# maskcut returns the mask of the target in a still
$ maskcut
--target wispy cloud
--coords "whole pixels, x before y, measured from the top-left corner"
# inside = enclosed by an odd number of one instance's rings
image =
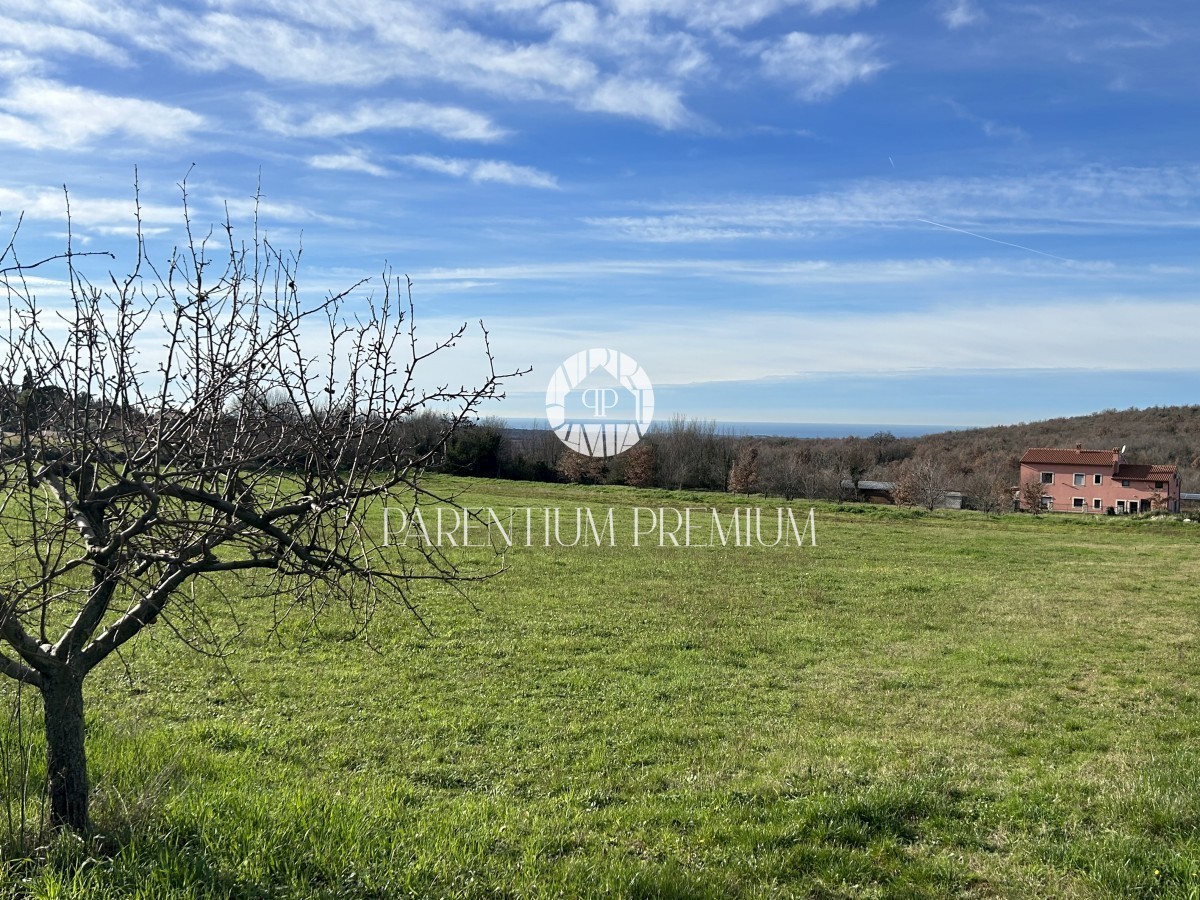
[[[486,35],[443,19],[447,11],[434,6],[410,3],[380,4],[375,3],[335,4],[313,2],[270,9],[271,16],[256,13],[254,5],[239,5],[236,12],[212,11],[197,16],[175,10],[162,31],[163,50],[174,52],[192,66],[215,70],[236,66],[253,71],[270,80],[294,83],[370,87],[396,80],[442,82],[503,95],[564,100],[587,98],[601,79],[597,65],[581,54],[548,42],[516,42]]]
[[[149,202],[135,203],[131,187],[130,196],[123,198],[98,197],[72,191],[70,197],[70,212],[73,225],[92,229],[100,233],[125,233],[135,225],[135,216],[139,211],[144,225],[176,224],[183,221],[180,206]],[[15,188],[0,186],[0,210],[8,216],[24,215],[25,220],[55,222],[65,224],[67,220],[67,199],[62,190],[49,190],[42,188]]]
[[[1164,302],[1113,296],[1088,303],[1053,301],[1022,309],[1009,304],[940,305],[920,310],[877,310],[867,317],[855,312],[809,312],[799,308],[777,313],[747,310],[704,316],[680,316],[678,310],[648,308],[629,318],[615,316],[602,326],[592,317],[557,317],[553,320],[494,317],[490,323],[511,337],[505,350],[533,363],[535,370],[550,371],[563,355],[562,348],[615,345],[636,358],[651,372],[656,385],[708,383],[737,380],[796,378],[810,375],[998,371],[1058,369],[1169,371],[1181,368],[1179,360],[1191,360],[1190,343],[1200,330],[1200,306],[1189,302]],[[1147,321],[1173,322],[1160,341],[1132,343],[1111,323],[1124,320],[1133,304]],[[1026,329],[1019,340],[1010,339],[1023,315],[1037,315],[1038,329]]]
[[[75,149],[89,146],[98,140],[113,134],[156,144],[179,142],[187,138],[204,124],[203,117],[183,108],[135,98],[117,97],[48,80],[19,77],[0,98],[0,140],[33,149]]]
[[[987,137],[997,139],[1024,140],[1029,137],[1021,127],[1004,124],[975,114],[956,101],[948,99],[947,104],[959,118],[977,125]]]
[[[825,13],[833,10],[851,12],[875,5],[875,0],[803,0],[802,5],[811,12],[817,14]]]
[[[557,180],[550,174],[537,169],[502,161],[437,157],[429,155],[408,155],[399,159],[408,165],[423,170],[465,179],[475,182],[492,182],[546,189],[558,188]]]
[[[1102,6],[1082,12],[1076,12],[1056,4],[1038,3],[1009,5],[1006,9],[1020,18],[1026,44],[1033,42],[1042,49],[1074,63],[1094,63],[1108,67],[1127,57],[1129,51],[1150,50],[1168,47],[1195,28],[1172,28],[1161,14],[1156,17],[1148,9],[1144,14],[1141,9],[1129,10],[1129,4],[1117,4],[1115,13]]]
[[[1193,270],[1162,271],[1152,268],[1118,267],[1104,262],[1073,262],[1068,268],[1058,263],[1035,260],[976,258],[968,260],[933,258],[844,261],[823,259],[795,260],[720,259],[698,257],[659,259],[615,259],[545,262],[478,267],[435,268],[412,273],[417,281],[455,290],[468,290],[508,283],[575,281],[600,275],[608,277],[692,279],[730,283],[783,286],[887,285],[978,284],[980,279],[1022,279],[1058,282],[1067,277],[1082,281],[1138,283],[1171,282],[1198,274]]]
[[[944,0],[940,12],[940,18],[947,27],[954,30],[981,23],[986,20],[986,16],[974,0]]]
[[[325,224],[346,226],[354,224],[352,219],[325,214],[304,204],[273,201],[265,198],[233,197],[211,203],[214,210],[219,207],[234,220],[246,220],[256,216],[260,221],[290,223],[320,222]]]
[[[696,242],[739,239],[783,239],[857,228],[888,227],[933,227],[919,224],[924,219],[977,231],[990,227],[1008,232],[1048,233],[1093,230],[1200,228],[1200,167],[1184,167],[1111,169],[1092,167],[1027,176],[980,178],[939,178],[920,181],[859,181],[840,189],[810,195],[750,197],[738,200],[676,204],[650,214],[586,218],[585,222],[607,230],[612,237],[657,242]]]
[[[362,172],[376,176],[384,176],[388,174],[386,169],[374,163],[357,153],[344,153],[342,154],[325,154],[309,157],[308,162],[313,168],[354,172]]]
[[[760,340],[731,348],[727,329],[717,324],[703,327],[698,339],[725,359],[744,351],[744,373],[752,378],[823,372],[918,371],[931,369],[1016,369],[1045,367],[1050,360],[1058,368],[1129,368],[1160,371],[1179,367],[1178,359],[1187,358],[1189,338],[1200,331],[1200,307],[1190,303],[1138,302],[1139,315],[1175,323],[1172,335],[1164,335],[1160,346],[1131,347],[1125,335],[1111,325],[1128,313],[1130,299],[1113,298],[1104,302],[1081,303],[1057,302],[1037,306],[1038,329],[1024,331],[1019,341],[1007,340],[1021,312],[1010,305],[941,307],[925,310],[874,313],[867,321],[858,315],[751,315],[745,333]],[[691,365],[680,381],[712,381],[701,366]],[[707,359],[705,346],[686,342],[697,361]],[[935,358],[931,358],[929,347],[939,348]]]
[[[66,203],[50,185],[71,181],[75,236],[98,249],[127,250],[134,219],[131,164],[138,163],[153,258],[177,243],[183,217],[174,186],[195,159],[192,212],[202,228],[228,214],[241,226],[254,210],[254,169],[262,165],[261,223],[282,245],[304,230],[306,270],[339,289],[389,253],[434,301],[431,313],[457,319],[486,315],[500,351],[519,363],[555,364],[572,349],[609,341],[652,363],[660,383],[751,378],[799,379],[804,372],[906,372],[936,360],[956,372],[986,366],[1185,366],[1200,325],[1194,294],[1200,271],[1188,254],[1200,229],[1200,185],[1187,92],[1194,13],[1178,4],[1096,0],[1087,6],[1031,0],[925,0],[914,5],[863,0],[204,0],[2,0],[0,10],[0,207],[7,224],[26,212],[22,247],[61,247]],[[1135,348],[1119,327],[1131,311],[1171,325]],[[1047,325],[1026,339],[1011,337],[1034,316]],[[1132,92],[1115,98],[1103,90],[1116,78]]]
[[[868,79],[886,66],[877,55],[878,43],[874,38],[858,33],[845,35],[816,35],[794,31],[763,52],[761,56],[764,72],[770,77],[794,85],[801,98],[812,101],[823,100],[839,92],[855,82]]]
[[[86,56],[122,66],[131,64],[128,53],[123,49],[89,31],[38,22],[23,21],[6,16],[0,16],[0,45],[10,45],[31,54],[64,53]]]
[[[679,91],[653,82],[614,78],[604,82],[582,103],[583,109],[624,115],[652,122],[664,128],[670,129],[695,121],[696,117],[687,110],[682,101]]]
[[[833,12],[852,12],[875,5],[876,0],[747,0],[734,4],[726,0],[614,0],[613,5],[619,15],[633,17],[664,16],[683,21],[692,28],[715,29],[744,29],[757,24],[785,10],[797,8],[810,14],[817,15]]]
[[[132,183],[128,197],[110,197],[98,196],[71,188],[70,193],[70,221],[75,230],[102,235],[133,235],[136,231],[139,216],[145,236],[160,234],[183,226],[184,218],[182,204],[157,202],[144,195],[135,201]],[[198,224],[222,220],[227,213],[232,220],[245,222],[257,214],[260,221],[295,223],[317,222],[342,226],[354,224],[350,219],[324,214],[305,205],[274,201],[267,198],[222,195],[222,190],[215,188],[192,197],[192,221]],[[67,200],[62,189],[53,190],[31,187],[17,188],[0,185],[0,212],[15,221],[19,214],[27,221],[67,224]]]
[[[140,24],[144,29],[153,28],[158,14],[153,5],[142,0],[5,0],[5,10],[9,15],[22,17],[22,21],[37,21],[62,25],[66,27],[90,33],[133,34]]]
[[[493,123],[487,116],[461,107],[438,105],[415,101],[394,101],[360,102],[347,111],[323,111],[297,116],[294,111],[272,103],[264,103],[259,110],[259,121],[268,130],[290,137],[335,137],[371,131],[404,130],[422,131],[450,139],[489,142],[498,140],[506,135],[506,131]]]
[[[180,6],[144,8],[132,0],[109,0],[102,15],[71,0],[53,0],[35,12],[31,0],[13,0],[44,21],[21,25],[31,33],[22,45],[89,53],[116,61],[133,48],[163,54],[182,65],[202,71],[249,70],[274,83],[372,89],[403,82],[406,93],[437,83],[507,98],[569,104],[582,111],[620,115],[670,129],[695,126],[703,121],[687,107],[687,92],[719,74],[718,56],[731,61],[730,48],[746,49],[751,42],[744,32],[790,10],[815,16],[854,12],[873,6],[876,0],[751,0],[735,4],[720,0],[612,0],[607,4],[519,2],[483,5],[473,0],[449,0],[445,3],[313,0],[284,5],[273,0],[215,1],[197,9]],[[305,117],[267,111],[263,125],[293,137],[307,125],[328,136],[391,128],[421,129],[455,139],[495,140],[505,132],[485,117],[467,110],[395,101]],[[876,69],[869,40],[860,35],[805,36],[799,33],[767,54],[767,70],[779,77],[792,73],[804,97],[825,97]],[[503,27],[483,29],[480,12],[486,7],[486,19]]]
[[[6,49],[0,51],[0,78],[13,78],[18,76],[34,74],[42,67],[39,61],[19,51]]]

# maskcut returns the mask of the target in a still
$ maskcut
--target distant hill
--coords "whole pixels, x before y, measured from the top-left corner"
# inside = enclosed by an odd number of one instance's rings
[[[1173,463],[1179,466],[1185,491],[1200,491],[1200,405],[1121,409],[1110,409],[1089,415],[934,434],[912,439],[914,453],[931,453],[968,471],[986,461],[1016,470],[1018,460],[1026,449],[1034,447],[1074,447],[1078,442],[1088,449],[1126,448],[1126,457],[1130,462]]]
[[[711,490],[760,491],[774,496],[846,499],[845,485],[872,480],[899,482],[913,478],[919,460],[934,459],[941,489],[959,491],[978,502],[1001,495],[1019,481],[1019,460],[1027,449],[1037,447],[1108,449],[1125,447],[1126,459],[1132,463],[1179,465],[1183,491],[1200,493],[1200,405],[1103,411],[1090,415],[1003,426],[944,432],[915,437],[880,431],[865,437],[738,436],[710,421],[673,419],[650,432],[636,465],[625,454],[606,461],[573,456],[549,429],[511,429],[501,420],[486,420],[464,427],[445,450],[445,465],[451,473],[505,478],[572,481]]]

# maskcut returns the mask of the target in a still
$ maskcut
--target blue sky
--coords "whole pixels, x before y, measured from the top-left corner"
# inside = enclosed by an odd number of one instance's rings
[[[119,0],[6,0],[0,10],[0,230],[25,215],[20,244],[26,259],[62,243],[64,183],[70,188],[74,234],[90,248],[128,253],[136,166],[146,229],[164,254],[180,231],[179,181],[189,172],[190,199],[199,218],[247,221],[261,181],[260,219],[276,244],[304,242],[304,286],[318,292],[378,273],[385,262],[414,278],[421,333],[431,338],[452,323],[485,319],[501,365],[534,367],[495,411],[518,418],[539,414],[553,367],[580,349],[609,346],[634,356],[662,391],[658,411],[731,421],[867,422],[981,425],[1136,406],[1200,402],[1200,153],[1200,7],[1177,2],[993,2],[989,0],[604,0],[598,3],[486,0],[223,0],[176,5]],[[469,380],[478,370],[477,343],[429,374]]]

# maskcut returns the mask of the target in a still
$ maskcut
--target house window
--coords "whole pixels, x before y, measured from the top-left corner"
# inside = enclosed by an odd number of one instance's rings
[[[1074,486],[1079,487],[1084,486],[1085,482],[1085,475],[1082,473],[1075,473],[1073,476],[1073,482]]]
[[[1125,512],[1125,500],[1119,500],[1115,502],[1118,512]]]
[[[1084,498],[1080,497],[1074,497],[1072,503],[1073,509],[1079,510],[1083,510],[1085,507],[1085,503]]]
[[[1094,474],[1093,479],[1093,485],[1101,485],[1103,482],[1103,476],[1100,474]]]
[[[1128,479],[1123,479],[1121,483],[1122,488],[1123,487],[1129,487],[1130,485],[1130,480]]]
[[[1054,480],[1054,472],[1041,472],[1041,484],[1053,484]]]
[[[1047,496],[1043,496],[1041,499],[1041,505],[1043,509],[1048,510],[1052,510],[1054,506],[1054,498]]]
[[[1154,484],[1154,488],[1157,490],[1162,490],[1164,486],[1164,482],[1160,481],[1156,481]]]
[[[1092,508],[1098,511],[1102,509],[1102,498],[1093,498],[1092,503]]]

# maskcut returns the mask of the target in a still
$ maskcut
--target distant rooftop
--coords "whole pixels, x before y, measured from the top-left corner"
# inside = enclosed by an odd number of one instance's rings
[[[1022,464],[1073,464],[1103,466],[1111,466],[1114,460],[1114,450],[1096,450],[1077,448],[1070,449],[1056,448],[1033,448],[1026,451],[1020,460]]]
[[[1070,465],[1111,467],[1115,457],[1121,456],[1118,450],[1095,450],[1078,447],[1073,449],[1055,448],[1034,448],[1027,450],[1020,460],[1022,464]],[[1114,473],[1114,477],[1136,480],[1147,480],[1174,476],[1177,471],[1176,465],[1153,464],[1155,465],[1122,463]]]
[[[1147,480],[1155,478],[1165,478],[1175,475],[1178,467],[1174,465],[1126,465],[1119,466],[1115,477],[1137,480]]]

